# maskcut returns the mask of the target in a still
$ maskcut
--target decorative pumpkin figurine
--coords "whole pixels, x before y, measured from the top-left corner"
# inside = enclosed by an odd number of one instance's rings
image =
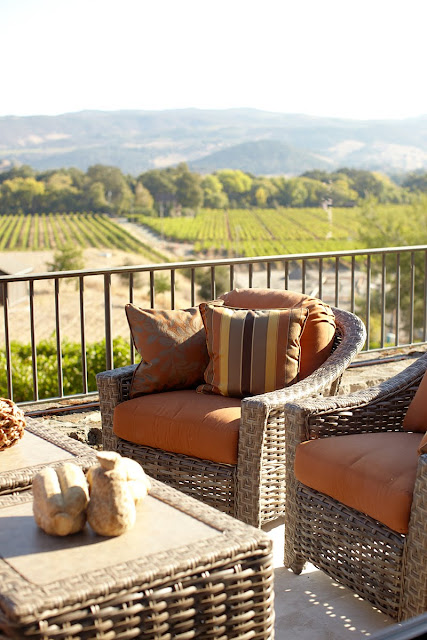
[[[88,486],[86,478],[81,468],[72,463],[66,463],[56,468],[47,467],[33,478],[33,511],[36,523],[45,532],[52,535],[65,536],[82,530],[86,522],[86,509],[89,498]]]
[[[150,481],[139,464],[134,460],[121,457],[117,452],[98,452],[97,457],[100,464],[90,468],[87,474],[90,490],[90,500],[87,512],[87,519],[92,529],[101,536],[118,536],[134,526],[136,518],[136,503],[146,496],[150,487]]]
[[[4,398],[0,398],[0,451],[12,446],[18,442],[23,436],[26,422],[24,414],[20,408],[15,403],[9,399]]]

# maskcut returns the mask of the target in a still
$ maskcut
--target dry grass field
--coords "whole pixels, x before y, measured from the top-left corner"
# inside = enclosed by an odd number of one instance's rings
[[[98,341],[105,337],[104,283],[102,274],[85,278],[84,302],[84,320],[87,343]],[[36,342],[55,337],[55,306],[54,283],[51,279],[34,283],[35,335]],[[80,341],[81,329],[80,306],[78,282],[62,280],[60,284],[60,323],[61,339]],[[195,257],[190,244],[166,241],[150,231],[123,220],[119,222],[134,235],[172,261],[185,261]],[[113,249],[102,250],[93,248],[84,250],[84,269],[102,269],[127,265],[150,264],[142,255]],[[129,301],[129,283],[125,277],[114,274],[112,278],[111,292],[113,337],[122,336],[127,338],[129,334],[124,307]],[[31,268],[33,274],[45,273],[53,259],[53,251],[10,251],[0,253],[0,268],[7,269],[8,264]],[[9,306],[9,338],[26,344],[31,341],[29,296]],[[149,286],[149,273],[135,276],[133,300],[137,306],[150,307]],[[175,307],[188,307],[190,303],[190,282],[177,271],[175,286]],[[325,272],[324,289],[324,300],[333,304],[334,292],[334,274]],[[235,268],[235,286],[248,287],[247,267]],[[156,308],[171,308],[170,291],[156,294],[155,303]],[[262,268],[253,272],[253,287],[266,287],[266,272]],[[284,288],[284,273],[279,269],[273,271],[271,287]],[[346,274],[342,274],[340,297],[341,302],[347,301],[349,289]],[[312,274],[308,288],[311,295],[317,295],[318,274]],[[291,274],[290,289],[300,289],[299,273]],[[4,345],[5,329],[3,320],[0,316],[0,350]],[[163,278],[169,282],[170,275],[167,270]]]
[[[104,337],[104,283],[102,274],[85,278],[84,299],[84,319],[87,343],[97,341]],[[34,293],[35,336],[37,342],[55,336],[55,305],[54,282],[49,279],[34,283]],[[69,281],[60,281],[59,292],[60,322],[61,338],[79,341],[81,328],[80,313],[80,300],[77,280]],[[117,266],[147,264],[140,255],[117,250],[100,251],[99,249],[86,249],[84,253],[85,269],[100,269]],[[129,301],[129,282],[119,275],[113,275],[111,284],[113,336],[129,336],[124,307]],[[28,297],[9,305],[9,327],[10,339],[25,343],[30,342],[30,307]],[[7,252],[0,255],[2,268],[7,267],[8,262],[32,267],[32,274],[45,273],[54,256],[52,251],[44,252]],[[137,277],[134,287],[134,302],[137,306],[146,307],[150,306],[149,289],[149,274],[142,274]],[[175,298],[175,306],[188,306],[188,282],[177,276]],[[170,307],[170,292],[156,294],[156,306],[165,308]],[[4,345],[5,333],[3,318],[0,318],[0,348]]]

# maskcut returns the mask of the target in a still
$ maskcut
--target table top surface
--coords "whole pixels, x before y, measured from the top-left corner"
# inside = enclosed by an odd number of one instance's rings
[[[59,433],[54,428],[42,426],[35,420],[28,420],[23,437],[13,446],[0,452],[0,494],[11,492],[30,485],[33,476],[42,468],[46,466],[72,461],[85,467],[87,459],[96,458],[96,452],[91,447]]]
[[[271,552],[271,541],[264,533],[156,481],[152,481],[153,486],[149,496],[138,505],[136,525],[120,537],[109,538],[96,535],[87,524],[83,532],[67,537],[48,536],[36,526],[32,511],[32,497],[30,492],[0,497],[0,604],[6,614],[13,619],[31,616],[46,609],[55,609],[135,585],[148,588],[165,580],[197,570],[207,569],[244,552],[263,548],[266,554]]]

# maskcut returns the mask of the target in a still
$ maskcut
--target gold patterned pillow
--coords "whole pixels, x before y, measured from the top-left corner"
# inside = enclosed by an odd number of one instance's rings
[[[203,374],[208,362],[208,355],[204,327],[198,307],[182,310],[163,310],[141,309],[128,303],[125,308],[134,344],[142,360],[134,372],[130,392],[131,398],[146,394],[177,389],[195,388],[203,379]]]
[[[289,386],[298,380],[300,357],[300,337],[309,313],[307,309],[300,308],[290,309],[241,309],[206,303],[201,303],[200,308],[205,328],[209,362],[204,375],[205,383],[197,388],[199,392],[220,394],[226,396],[243,397],[260,394]]]

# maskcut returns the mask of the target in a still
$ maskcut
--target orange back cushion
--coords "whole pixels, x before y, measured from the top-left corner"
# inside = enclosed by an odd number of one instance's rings
[[[300,379],[304,379],[322,365],[330,354],[336,330],[334,315],[330,307],[320,300],[301,293],[285,290],[251,288],[253,289],[235,289],[220,296],[225,305],[235,307],[251,309],[308,308],[309,314],[301,338],[300,375]]]
[[[403,427],[405,430],[424,433],[427,429],[427,371],[423,377],[419,386],[409,406],[403,421]]]

